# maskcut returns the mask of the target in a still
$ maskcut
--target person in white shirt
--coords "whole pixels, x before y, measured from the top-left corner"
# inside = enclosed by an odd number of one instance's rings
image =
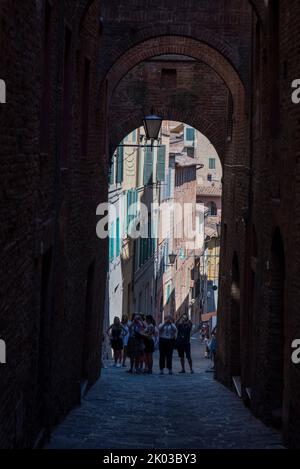
[[[172,364],[173,352],[177,330],[177,329],[174,323],[171,315],[168,315],[165,319],[165,321],[159,325],[159,347],[160,357],[159,361],[160,367],[160,374],[164,374],[164,370],[165,366],[169,371],[169,374],[172,375]]]

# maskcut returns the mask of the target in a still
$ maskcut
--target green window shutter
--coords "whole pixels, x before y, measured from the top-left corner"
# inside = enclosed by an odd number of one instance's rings
[[[116,222],[116,257],[119,257],[120,255],[120,219],[118,218]]]
[[[138,242],[139,252],[139,267],[141,267],[143,263],[142,256],[142,246],[143,248],[142,242],[142,238],[139,238]]]
[[[129,228],[130,218],[129,213],[130,205],[130,201],[131,191],[129,191],[131,190],[127,191],[127,223],[126,221],[127,225],[127,233],[128,235]]]
[[[138,213],[138,192],[136,188],[134,191],[135,210],[135,217],[137,217]]]
[[[112,158],[110,166],[109,175],[109,183],[110,185],[114,184],[114,169],[115,165],[114,163],[115,159],[115,155],[113,155]]]
[[[167,287],[167,296],[166,300],[168,304],[169,304],[171,293],[171,287],[170,283]]]
[[[141,266],[145,263],[146,253],[146,247],[147,239],[145,238],[140,238],[140,266]]]
[[[144,185],[151,184],[152,184],[153,180],[153,150],[150,148],[152,147],[146,147],[144,162]]]
[[[214,170],[216,169],[216,162],[215,158],[209,158],[209,169]]]
[[[195,129],[193,128],[186,128],[186,141],[194,141],[195,137]]]
[[[115,256],[114,247],[114,223],[112,223],[110,228],[109,241],[109,258],[110,262],[113,262]]]
[[[161,182],[165,180],[165,167],[166,153],[166,149],[165,145],[158,147],[157,160],[157,182]]]
[[[122,183],[123,181],[123,167],[124,151],[124,147],[120,147],[119,145],[117,152],[117,183]]]
[[[148,248],[149,240],[148,238],[144,238],[144,264],[149,258],[149,253]]]

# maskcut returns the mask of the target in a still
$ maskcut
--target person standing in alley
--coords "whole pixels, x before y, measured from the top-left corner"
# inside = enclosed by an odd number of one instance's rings
[[[159,360],[160,366],[160,374],[164,374],[164,367],[168,368],[170,376],[173,374],[172,369],[172,364],[173,352],[177,330],[176,326],[174,323],[171,315],[168,315],[165,319],[165,321],[159,325],[159,348],[160,356]]]
[[[140,368],[142,363],[143,363],[144,345],[143,337],[141,333],[144,329],[143,323],[139,314],[133,313],[132,320],[129,326],[129,336],[127,348],[127,354],[130,359],[130,368],[127,372],[132,373],[140,374],[141,372]]]
[[[191,334],[193,326],[192,322],[189,320],[188,316],[185,312],[178,320],[176,323],[178,334],[177,332],[176,346],[180,360],[182,369],[180,372],[181,374],[185,373],[185,357],[189,364],[191,373],[194,373],[192,365],[191,350]]]
[[[129,334],[128,317],[125,315],[122,316],[122,322],[121,320],[122,325],[126,332],[125,336],[124,334],[123,337],[123,355],[122,366],[125,367],[126,367],[127,349],[128,344]]]
[[[110,339],[111,347],[113,349],[114,355],[114,366],[118,368],[122,366],[121,364],[122,360],[123,340],[123,336],[127,334],[127,332],[123,326],[122,325],[119,317],[115,317],[113,323],[107,331],[107,333]]]
[[[214,372],[215,368],[215,363],[217,348],[217,326],[215,326],[211,334],[211,338],[209,346],[210,352],[210,357],[213,362],[213,366],[212,369]]]
[[[142,333],[144,339],[144,343],[145,347],[144,352],[145,368],[144,373],[152,374],[153,364],[154,341],[155,337],[155,329],[156,323],[152,315],[147,315],[146,318],[146,327]]]

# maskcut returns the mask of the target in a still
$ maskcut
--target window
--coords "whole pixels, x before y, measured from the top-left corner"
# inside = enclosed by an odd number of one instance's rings
[[[167,287],[167,291],[166,300],[167,304],[169,304],[171,295],[171,286],[169,283]]]
[[[109,173],[109,185],[113,185],[115,182],[115,154],[114,154],[111,160],[111,163]]]
[[[212,180],[212,174],[207,174],[207,180],[211,182]]]
[[[148,230],[147,249],[147,259],[149,259],[152,257],[153,253],[153,249],[152,232],[152,226],[151,213],[148,213]]]
[[[190,127],[186,127],[185,130],[185,140],[189,142],[194,142],[195,138],[195,129]]]
[[[214,158],[209,158],[209,169],[211,170],[215,170],[216,168],[216,159]]]
[[[144,185],[152,184],[153,180],[153,149],[150,147],[146,147],[144,163]]]
[[[124,147],[120,146],[118,146],[117,153],[117,178],[116,182],[120,184],[123,182],[123,167],[124,151]]]
[[[137,217],[138,201],[138,193],[136,189],[132,189],[127,192],[127,233],[130,234],[129,232],[129,228],[132,221]]]
[[[168,89],[172,88],[176,88],[177,84],[177,70],[175,69],[162,69],[161,74],[161,87],[164,88]]]
[[[165,145],[158,147],[157,160],[157,182],[161,182],[165,180],[165,165],[166,153],[166,149]]]
[[[187,156],[194,158],[195,152],[195,151],[194,147],[188,147],[187,150]]]
[[[209,215],[212,216],[217,216],[217,207],[215,203],[216,202],[211,201],[213,202],[210,202],[209,207]]]
[[[110,228],[109,239],[109,261],[112,262],[114,261],[115,255],[115,250],[114,241],[115,235],[114,231],[115,227],[114,228],[114,223],[112,223]]]
[[[144,265],[144,264],[147,260],[148,259],[147,255],[148,245],[148,238],[144,237],[146,238],[140,238],[140,266]]]
[[[120,228],[120,221],[119,217],[116,221],[116,257],[119,257],[120,255],[121,247]]]

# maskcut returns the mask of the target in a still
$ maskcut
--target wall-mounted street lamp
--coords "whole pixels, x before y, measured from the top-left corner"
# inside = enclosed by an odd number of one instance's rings
[[[169,254],[169,259],[170,265],[174,265],[177,257],[177,254],[176,253],[173,253]]]
[[[175,262],[177,258],[177,254],[176,253],[172,253],[168,255],[169,259],[169,264],[165,264],[165,267],[169,267],[174,266]]]
[[[156,115],[152,114],[151,115],[145,116],[143,120],[144,130],[145,128],[146,139],[151,141],[152,145],[155,140],[158,141],[161,128],[162,124],[162,118]]]
[[[144,148],[149,147],[153,148],[154,144],[154,140],[158,142],[157,148],[161,146],[161,142],[160,133],[163,119],[157,115],[151,114],[152,115],[145,116],[143,120],[143,124],[145,132],[145,136],[141,135],[140,138],[140,143],[136,144],[119,144],[118,147],[133,147]],[[147,141],[151,140],[151,145],[147,145]],[[145,139],[145,144],[142,143]]]

